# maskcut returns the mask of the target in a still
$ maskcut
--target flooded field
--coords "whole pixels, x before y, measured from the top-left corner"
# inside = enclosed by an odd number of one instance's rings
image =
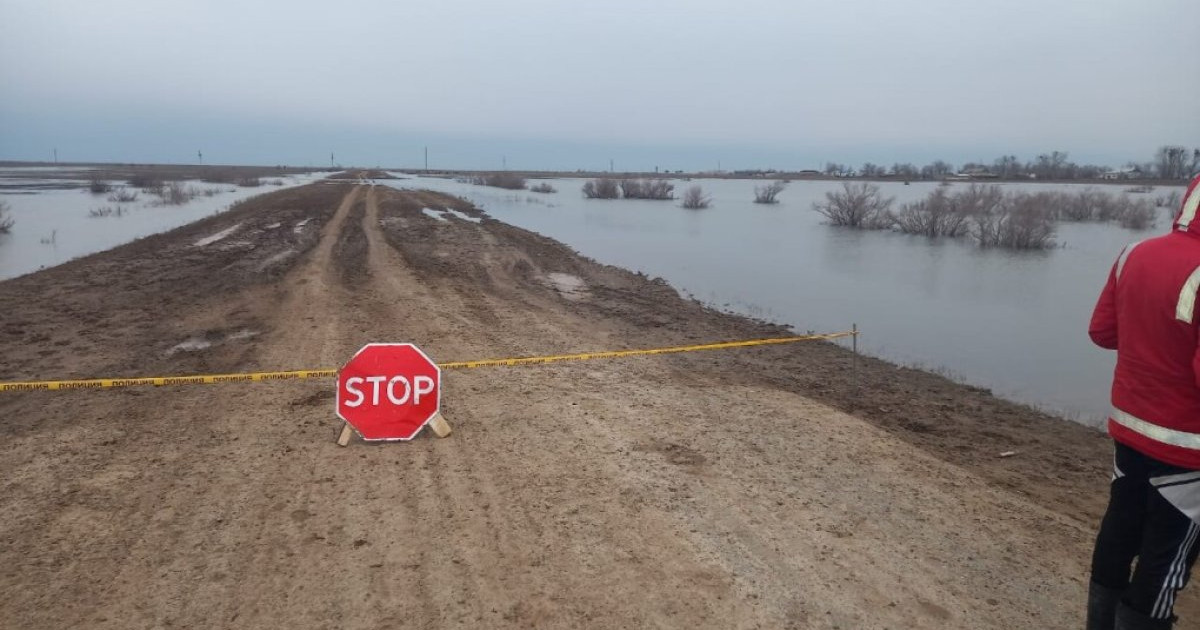
[[[466,197],[496,218],[558,239],[599,261],[662,277],[683,292],[714,306],[794,326],[797,331],[844,331],[856,322],[863,331],[860,347],[867,352],[906,364],[940,372],[1088,424],[1099,424],[1108,410],[1108,386],[1116,355],[1092,346],[1085,331],[1093,304],[1115,257],[1125,244],[1159,233],[1170,223],[1165,209],[1154,227],[1141,232],[1105,224],[1062,223],[1057,230],[1058,248],[1038,253],[978,248],[966,240],[937,240],[889,232],[868,232],[829,227],[811,205],[841,185],[834,181],[794,182],[772,207],[752,203],[757,180],[676,181],[676,191],[697,182],[713,197],[712,207],[698,212],[679,208],[679,201],[591,200],[581,197],[582,179],[551,180],[558,193],[515,192],[423,177],[387,182],[401,188],[428,188]],[[882,183],[884,193],[902,202],[923,198],[935,183]],[[1033,190],[1081,188],[1073,185],[1003,184]],[[1120,185],[1099,188],[1121,194]],[[1172,189],[1161,187],[1149,194],[1169,193]]]
[[[134,201],[120,202],[108,199],[113,192],[93,194],[86,187],[91,176],[88,168],[23,167],[3,169],[0,173],[0,202],[6,203],[14,224],[10,234],[0,234],[0,281],[114,247],[132,240],[184,225],[226,209],[234,203],[265,192],[302,184],[323,177],[324,173],[271,177],[256,187],[188,181],[179,182],[183,189],[195,192],[195,197],[180,204],[164,204],[159,196],[146,193],[119,180],[104,181],[115,190],[138,195]]]

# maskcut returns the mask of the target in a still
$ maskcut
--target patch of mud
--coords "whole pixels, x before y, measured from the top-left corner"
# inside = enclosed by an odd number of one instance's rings
[[[367,278],[367,266],[368,244],[367,237],[363,227],[366,203],[360,199],[354,206],[344,222],[333,249],[333,260],[339,276],[344,285],[351,287],[360,286]]]
[[[585,282],[577,276],[571,274],[552,272],[547,275],[547,279],[550,286],[567,299],[572,300],[580,300],[588,297],[590,293]]]
[[[237,223],[221,231],[198,240],[192,245],[195,247],[203,247],[219,241],[229,236],[241,228],[242,224],[241,223]]]

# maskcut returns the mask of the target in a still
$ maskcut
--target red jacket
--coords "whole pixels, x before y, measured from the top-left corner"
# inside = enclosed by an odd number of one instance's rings
[[[1117,441],[1158,460],[1190,469],[1200,469],[1200,314],[1196,301],[1200,280],[1200,175],[1191,181],[1170,233],[1125,247],[1113,267],[1092,316],[1088,334],[1097,345],[1119,352],[1112,387],[1112,408],[1107,431]]]

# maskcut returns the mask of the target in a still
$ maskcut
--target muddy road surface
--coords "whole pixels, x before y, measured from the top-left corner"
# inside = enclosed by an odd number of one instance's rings
[[[823,342],[693,354],[445,372],[443,409],[455,432],[446,440],[423,435],[411,443],[337,445],[332,380],[0,394],[0,626],[7,628],[447,628],[1080,628],[1091,542],[1104,502],[1111,446],[1100,434],[932,375],[862,358]],[[441,362],[719,341],[784,334],[777,327],[719,313],[683,299],[662,282],[584,259],[556,242],[496,221],[457,198],[364,185],[348,178],[267,194],[203,222],[0,284],[0,381],[338,367],[367,341],[411,341]],[[1178,612],[1200,619],[1194,587]]]

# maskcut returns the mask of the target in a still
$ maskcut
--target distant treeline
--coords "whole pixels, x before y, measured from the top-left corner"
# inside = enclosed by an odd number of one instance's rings
[[[950,178],[977,179],[1031,179],[1054,180],[1097,179],[1142,179],[1175,180],[1186,179],[1200,171],[1200,148],[1191,149],[1181,146],[1163,146],[1157,151],[1153,160],[1145,162],[1128,162],[1120,168],[1087,164],[1083,165],[1070,161],[1068,153],[1059,151],[1042,154],[1029,161],[1024,161],[1013,155],[1000,156],[989,163],[967,162],[957,169],[953,164],[940,160],[919,167],[911,163],[896,163],[890,166],[868,162],[857,168],[832,162],[826,164],[823,171],[825,175],[840,177],[893,178],[908,180],[938,180]]]

